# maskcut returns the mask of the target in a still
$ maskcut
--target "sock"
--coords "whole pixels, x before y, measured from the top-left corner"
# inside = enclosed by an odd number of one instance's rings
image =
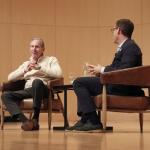
[[[86,114],[82,114],[81,118],[81,122],[86,123],[88,119]]]
[[[89,121],[93,124],[100,124],[100,120],[96,112],[96,111],[92,112],[86,114]]]

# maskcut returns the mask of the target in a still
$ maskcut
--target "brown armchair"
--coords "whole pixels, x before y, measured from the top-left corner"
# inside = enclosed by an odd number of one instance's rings
[[[150,104],[150,66],[139,66],[141,67],[137,67],[119,70],[105,73],[101,74],[100,80],[103,85],[103,90],[102,97],[98,100],[96,102],[97,107],[101,108],[103,109],[99,109],[99,111],[102,110],[103,126],[105,131],[106,127],[107,119],[107,111],[115,112],[134,113],[139,113],[140,131],[143,132],[143,113],[149,112]],[[148,96],[135,96],[137,97],[130,96],[126,96],[108,95],[106,92],[106,85],[108,84],[112,84],[131,85],[139,86],[142,88],[147,88],[148,90]]]
[[[53,86],[62,85],[64,84],[64,82],[63,78],[59,78],[61,79],[54,79],[49,81],[48,83],[49,93],[50,91],[49,97],[47,101],[43,100],[41,108],[41,113],[48,113],[48,126],[49,130],[51,129],[51,125],[52,115],[50,114],[55,113],[62,113],[64,117],[64,113],[63,106],[61,99],[59,95],[62,91],[56,91],[55,89],[55,93],[52,89],[53,89]],[[10,90],[12,91],[19,90],[24,88],[25,80],[18,80],[20,81],[12,82],[6,82],[1,84],[1,92],[4,93],[2,92]],[[19,104],[21,108],[24,113],[28,113],[30,114],[29,118],[33,117],[32,116],[32,112],[33,110],[32,108],[33,102],[32,98],[28,99],[25,99]],[[1,109],[1,129],[5,128],[4,127],[4,123],[5,111],[7,111],[7,110],[2,101],[2,99],[0,103]]]

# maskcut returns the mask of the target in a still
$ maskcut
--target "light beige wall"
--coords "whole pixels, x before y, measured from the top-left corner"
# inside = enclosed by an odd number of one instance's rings
[[[1,40],[0,49],[1,54],[0,57],[0,71],[1,69],[0,81],[4,81],[7,80],[7,75],[20,64],[29,57],[28,50],[28,44],[32,37],[39,37],[43,38],[46,44],[46,55],[55,55],[59,60],[64,72],[65,82],[69,84],[69,79],[68,77],[70,73],[74,73],[76,75],[82,75],[82,70],[84,62],[88,62],[94,64],[98,63],[104,65],[111,63],[114,54],[115,46],[112,41],[112,36],[110,29],[115,23],[116,19],[123,18],[130,18],[135,24],[135,31],[133,37],[142,48],[144,64],[150,64],[149,54],[150,56],[149,47],[150,23],[150,0],[75,0],[0,0],[0,42]],[[73,120],[77,119],[76,114],[76,98],[73,92],[69,92],[68,107],[68,112],[70,120]],[[119,114],[111,115],[110,113],[110,118],[114,118]]]

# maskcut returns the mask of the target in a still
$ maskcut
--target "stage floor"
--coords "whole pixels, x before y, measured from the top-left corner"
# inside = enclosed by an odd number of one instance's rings
[[[22,131],[20,128],[21,123],[6,123],[5,126],[4,130],[0,130],[0,150],[55,150],[127,150],[125,149],[132,150],[149,150],[150,148],[150,122],[148,121],[144,121],[144,130],[143,134],[141,134],[139,129],[139,125],[137,121],[123,122],[118,123],[116,122],[111,122],[108,124],[113,125],[114,129],[113,132],[105,133],[97,132],[99,133],[84,133],[74,132],[58,131],[48,130],[47,126],[47,122],[42,121],[39,131]],[[63,123],[56,123],[56,122],[52,124],[55,125],[60,125]]]

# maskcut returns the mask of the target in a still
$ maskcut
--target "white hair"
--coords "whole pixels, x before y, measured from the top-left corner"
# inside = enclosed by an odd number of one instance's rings
[[[45,45],[43,39],[39,38],[35,38],[37,37],[33,38],[32,39],[31,41],[35,40],[39,41],[40,46],[44,49],[45,49]]]

